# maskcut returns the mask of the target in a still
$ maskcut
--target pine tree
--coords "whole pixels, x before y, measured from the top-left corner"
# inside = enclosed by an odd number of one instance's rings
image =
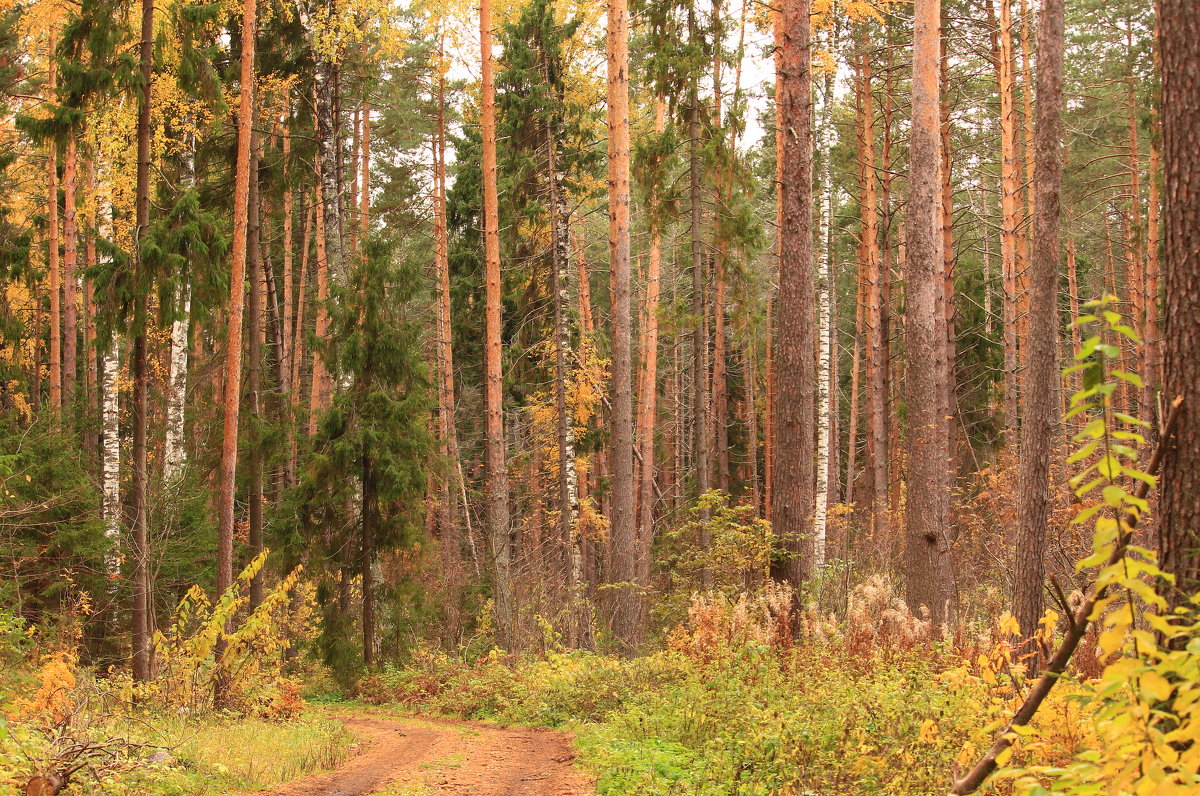
[[[946,461],[940,413],[943,374],[938,365],[937,350],[942,344],[939,295],[943,293],[940,183],[939,178],[939,116],[940,0],[918,0],[915,6],[912,120],[910,143],[909,200],[907,237],[906,394],[908,424],[908,492],[906,518],[906,600],[915,614],[925,608],[936,625],[946,616],[939,586],[938,549],[947,530],[942,493],[946,487]]]
[[[815,298],[813,261],[811,105],[811,10],[809,0],[786,0],[781,17],[782,34],[779,104],[783,126],[780,192],[781,214],[779,265],[779,288],[773,339],[775,369],[787,375],[788,389],[775,396],[775,461],[771,519],[777,543],[786,558],[777,566],[777,574],[797,591],[814,574],[811,529],[814,507],[815,401],[816,349],[814,323]]]

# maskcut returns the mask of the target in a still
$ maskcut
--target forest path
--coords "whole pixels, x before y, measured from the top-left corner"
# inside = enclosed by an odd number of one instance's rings
[[[414,718],[386,718],[370,713],[335,710],[330,712],[354,734],[358,751],[335,770],[302,778],[269,792],[270,796],[356,796],[379,793],[388,796],[434,796],[442,793],[476,796],[582,796],[595,793],[595,784],[573,766],[576,754],[569,733],[529,728],[502,728],[475,722]]]

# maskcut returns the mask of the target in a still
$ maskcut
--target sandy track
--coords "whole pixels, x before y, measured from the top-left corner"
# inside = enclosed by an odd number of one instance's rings
[[[360,752],[333,771],[306,777],[269,792],[273,796],[355,796],[382,792],[416,796],[431,794],[456,794],[476,796],[581,796],[594,793],[594,784],[573,766],[575,755],[569,734],[545,730],[521,728],[500,728],[478,723],[420,719],[386,719],[369,715],[335,714],[356,737]]]

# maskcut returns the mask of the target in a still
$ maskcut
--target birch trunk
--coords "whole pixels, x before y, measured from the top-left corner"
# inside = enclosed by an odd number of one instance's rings
[[[832,109],[834,77],[828,73],[824,79],[816,140],[821,164],[818,186],[821,208],[818,214],[817,294],[818,349],[816,407],[817,413],[815,498],[813,542],[814,549],[813,572],[821,572],[825,563],[826,534],[829,503],[830,409],[833,316],[831,311],[832,279],[830,239],[833,188],[831,164],[832,148]],[[830,51],[836,51],[836,31],[830,28]]]
[[[184,443],[185,433],[185,402],[188,378],[188,336],[190,321],[191,289],[191,269],[184,269],[177,294],[177,304],[171,326],[166,426],[164,449],[164,483],[169,487],[176,486],[182,476],[186,458]],[[192,190],[195,186],[195,142],[190,135],[183,154],[181,179],[184,190]]]
[[[102,395],[102,443],[100,477],[102,487],[106,545],[105,559],[110,595],[115,588],[119,579],[122,557],[121,542],[120,452],[118,375],[120,370],[119,355],[119,337],[113,334],[99,361],[100,374],[99,378]],[[101,184],[105,186],[98,216],[97,235],[101,240],[110,241],[112,234],[112,216],[111,193],[107,180],[102,178]],[[107,266],[110,259],[108,253],[101,253],[101,266]]]

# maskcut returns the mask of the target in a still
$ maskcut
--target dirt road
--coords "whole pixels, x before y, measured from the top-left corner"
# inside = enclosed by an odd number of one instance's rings
[[[583,796],[594,793],[594,784],[572,765],[575,756],[569,735],[553,731],[519,728],[500,728],[478,723],[420,719],[390,719],[371,715],[335,714],[356,737],[358,752],[333,771],[307,777],[270,792],[274,796],[357,796],[361,794],[387,794],[391,796],[433,796],[437,794],[458,794],[476,796]]]

